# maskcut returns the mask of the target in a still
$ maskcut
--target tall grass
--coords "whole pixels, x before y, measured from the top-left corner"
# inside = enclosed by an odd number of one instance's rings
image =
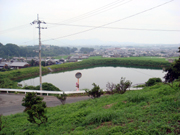
[[[180,88],[176,87],[173,89],[167,85],[160,83],[150,87],[146,87],[142,90],[136,91],[128,91],[124,94],[105,95],[100,98],[94,100],[90,99],[86,101],[82,101],[70,104],[67,104],[49,108],[47,108],[47,112],[48,122],[40,127],[27,121],[27,113],[19,113],[14,115],[6,116],[2,116],[2,122],[4,126],[0,134],[15,134],[19,135],[24,134],[39,134],[37,135],[49,134],[60,135],[58,134],[71,135],[115,135],[113,134],[122,135],[152,135],[156,134],[163,135],[168,134],[175,135],[180,134]]]

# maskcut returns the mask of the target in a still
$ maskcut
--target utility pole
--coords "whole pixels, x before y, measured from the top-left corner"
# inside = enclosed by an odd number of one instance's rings
[[[44,21],[40,21],[39,19],[39,15],[37,15],[37,20],[35,20],[30,24],[33,25],[31,24],[36,24],[37,22],[38,26],[37,28],[39,29],[39,69],[40,83],[40,90],[42,90],[42,74],[41,61],[41,29],[47,29],[47,27],[40,27],[40,25],[41,23],[46,24]]]

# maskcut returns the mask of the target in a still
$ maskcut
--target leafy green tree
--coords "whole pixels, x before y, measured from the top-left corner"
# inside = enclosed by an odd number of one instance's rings
[[[30,66],[36,66],[36,63],[33,59],[29,62]]]
[[[45,61],[42,61],[41,64],[43,66],[47,65],[46,64]]]
[[[99,98],[103,93],[102,89],[100,89],[99,85],[97,85],[94,83],[91,85],[95,86],[90,90],[85,90],[89,97],[90,96],[92,98]]]
[[[80,53],[81,52],[86,54],[91,52],[94,51],[94,48],[89,48],[83,47],[80,49]]]
[[[179,79],[180,75],[180,56],[179,59],[174,61],[171,65],[171,66],[165,69],[164,71],[167,72],[165,76],[164,75],[165,81],[165,83],[172,87],[173,87],[173,84],[174,80]],[[179,48],[179,53],[180,51],[180,46]],[[180,87],[180,84],[179,85]]]
[[[47,117],[45,116],[46,110],[45,112],[46,104],[46,103],[42,101],[43,99],[43,97],[37,96],[36,93],[27,93],[25,97],[24,99],[23,97],[22,103],[23,101],[22,106],[25,106],[26,107],[25,111],[27,112],[29,116],[28,115],[28,120],[29,122],[37,124],[39,127],[42,124],[47,122]]]

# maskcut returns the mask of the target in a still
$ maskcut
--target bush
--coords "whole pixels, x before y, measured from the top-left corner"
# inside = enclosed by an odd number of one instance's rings
[[[34,104],[38,104],[42,102],[43,98],[44,97],[37,96],[36,93],[27,93],[25,97],[24,99],[23,97],[22,103],[23,101],[22,106],[25,106],[26,107],[25,111],[30,110]]]
[[[59,99],[64,106],[66,99],[67,95],[63,92],[63,94],[55,96],[58,98],[56,99]]]
[[[2,78],[4,79],[0,79],[0,88],[17,88],[17,82],[14,82],[8,78]]]
[[[43,97],[37,96],[36,93],[27,93],[25,97],[24,99],[23,97],[22,103],[23,101],[22,106],[25,106],[26,107],[25,111],[27,111],[28,115],[29,115],[28,120],[29,121],[32,123],[34,123],[38,124],[39,127],[42,123],[46,123],[47,121],[47,116],[46,118],[45,113],[46,103],[42,101],[43,99]]]
[[[115,92],[116,85],[113,83],[109,83],[109,81],[106,85],[106,93],[109,94],[114,94]]]
[[[162,81],[160,78],[151,78],[146,82],[146,86],[152,86],[159,82],[163,82]]]
[[[43,90],[54,91],[61,91],[61,90],[52,84],[50,83],[44,82],[46,83],[42,83],[42,88]],[[25,86],[21,89],[27,89],[36,90],[40,90],[40,86],[39,85],[37,86]]]
[[[90,96],[92,98],[96,98],[100,97],[103,93],[102,89],[100,89],[99,85],[98,87],[95,83],[91,84],[95,87],[94,88],[90,90],[85,90],[89,97]]]
[[[130,80],[125,81],[125,78],[121,77],[120,83],[116,85],[115,91],[118,93],[122,94],[126,92],[127,88],[131,86],[132,82],[128,81]]]
[[[4,115],[0,114],[0,132],[5,126],[2,122],[2,116]]]

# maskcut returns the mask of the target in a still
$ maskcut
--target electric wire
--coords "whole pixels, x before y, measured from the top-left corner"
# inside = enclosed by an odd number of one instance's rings
[[[29,28],[29,24],[24,24],[26,25],[22,25],[11,28],[4,30],[0,31],[0,34],[4,34],[5,33],[14,31],[22,29],[27,28],[27,25]]]
[[[161,29],[149,29],[135,28],[126,28],[112,27],[101,27],[99,28],[112,29],[117,29],[128,30],[132,30],[147,31],[166,31],[171,32],[169,31],[176,32],[180,32],[180,30],[175,30]],[[49,23],[47,24],[58,25],[68,26],[83,27],[87,27],[94,28],[92,27],[97,27],[99,26],[94,26],[84,25],[80,25],[66,24],[51,23]]]
[[[106,26],[112,24],[125,20],[130,18],[141,14],[152,10],[158,8],[171,2],[175,0],[170,0],[170,1],[163,3],[148,9],[142,11],[129,16],[125,17],[121,19],[119,19],[115,21],[104,24],[99,26],[95,27],[82,31],[78,32],[63,36],[55,38],[44,40],[42,41],[44,42],[56,39],[64,38],[67,37],[72,36],[83,33],[94,30],[95,29]]]
[[[131,1],[133,0],[130,0],[126,2],[119,5],[116,5],[124,1],[126,0],[120,0],[122,1],[117,0],[119,1],[114,1],[119,3],[114,3],[113,1],[113,5],[111,5],[112,3],[106,5],[97,9],[91,11],[83,14],[76,17],[65,20],[60,22],[61,23],[70,23],[78,21],[91,17],[99,14],[104,12],[115,8],[121,6],[130,2]],[[113,6],[115,7],[110,7]],[[53,27],[48,27],[51,28]],[[117,6],[114,6],[115,5]]]

